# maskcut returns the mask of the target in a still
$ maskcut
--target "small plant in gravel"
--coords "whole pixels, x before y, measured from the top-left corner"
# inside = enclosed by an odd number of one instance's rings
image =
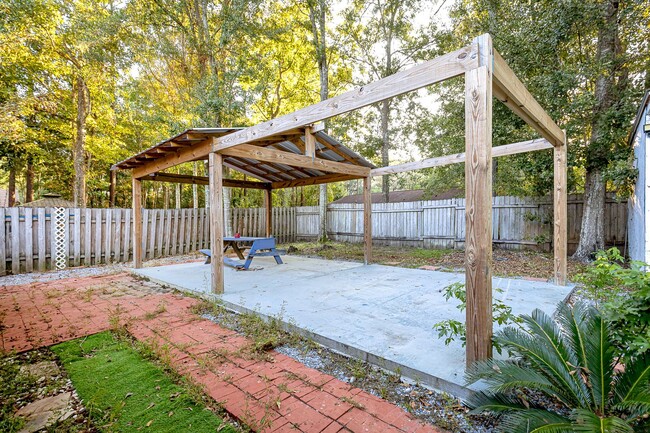
[[[629,359],[622,372],[617,368],[621,355],[612,343],[610,327],[600,312],[592,306],[582,302],[572,307],[561,303],[553,318],[537,308],[530,316],[523,315],[524,328],[507,327],[495,336],[500,344],[517,355],[516,359],[504,361],[493,359],[475,364],[468,374],[468,382],[484,380],[489,389],[475,395],[469,402],[477,414],[486,411],[502,415],[499,430],[510,433],[527,432],[604,432],[619,433],[650,430],[648,419],[650,412],[650,356]]]
[[[650,273],[646,272],[648,265],[637,261],[632,261],[627,268],[625,262],[618,249],[612,248],[606,251],[599,251],[596,256],[596,260],[581,274],[576,278],[582,285],[581,291],[584,296],[595,301],[605,318],[612,326],[612,337],[616,345],[630,356],[636,356],[646,353],[650,353]]]
[[[438,322],[433,325],[433,329],[438,331],[438,338],[445,338],[445,345],[449,345],[452,342],[458,339],[462,342],[463,348],[466,344],[466,328],[465,323],[452,319],[449,319]],[[512,313],[512,308],[508,306],[502,301],[498,299],[493,299],[493,319],[496,324],[501,325],[516,325],[522,323],[521,319]],[[465,285],[461,283],[454,283],[444,288],[444,295],[446,302],[453,298],[459,302],[456,307],[461,311],[465,311],[466,307],[466,292]],[[498,340],[493,340],[493,345],[496,350],[501,353],[502,348]],[[498,292],[502,292],[502,289],[494,289]]]

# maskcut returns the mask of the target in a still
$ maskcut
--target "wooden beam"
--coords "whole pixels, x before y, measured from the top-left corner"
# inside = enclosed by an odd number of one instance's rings
[[[311,127],[307,127],[304,129],[305,143],[305,148],[304,152],[305,156],[312,157],[310,158],[315,158],[316,148],[316,140],[314,136],[311,131]]]
[[[188,175],[169,173],[155,173],[147,176],[141,180],[159,181],[164,182],[203,185],[209,185],[209,177]],[[271,182],[260,182],[231,179],[223,179],[222,186],[234,188],[259,189],[265,190],[271,188]]]
[[[213,145],[213,151],[219,151],[267,137],[283,133],[292,129],[306,126],[397,96],[458,76],[478,66],[477,44],[473,44],[459,50],[449,53],[390,76],[302,109],[290,114],[233,133],[216,139]]]
[[[135,269],[142,268],[143,247],[142,230],[142,188],[141,181],[133,176],[132,181],[132,196],[133,218],[133,234],[132,238],[133,252],[133,265]]]
[[[272,190],[268,188],[265,192],[265,202],[266,214],[265,229],[266,237],[270,237],[272,233]]]
[[[494,51],[494,78],[493,83],[495,96],[511,109],[542,136],[555,146],[564,146],[564,133],[560,127],[555,123],[530,93],[501,56],[498,52]]]
[[[372,177],[368,176],[363,179],[363,219],[364,241],[364,263],[367,265],[371,263],[372,259],[372,208],[371,187]]]
[[[491,75],[486,65],[465,74],[465,123],[467,164],[465,164],[466,188],[466,238],[465,242],[466,292],[466,360],[468,368],[476,361],[492,357],[492,288],[491,273],[492,251],[492,162],[491,154],[492,128],[492,92]]]
[[[555,284],[562,285],[566,285],[567,279],[567,144],[555,147],[554,152],[554,256],[554,278]]]
[[[300,167],[327,172],[331,172],[341,174],[355,175],[363,178],[369,174],[370,169],[366,167],[314,158],[309,157],[288,152],[251,145],[244,144],[236,147],[227,148],[220,151],[221,154],[234,157],[247,158],[265,162],[276,163],[292,166]]]
[[[379,176],[435,167],[448,165],[458,163],[464,163],[466,154],[464,152],[455,154],[426,159],[421,161],[405,163],[371,170],[371,177]],[[527,141],[498,146],[492,148],[492,157],[498,157],[529,152],[548,149],[555,147],[545,139],[535,139]]]
[[[174,153],[170,153],[163,157],[146,163],[143,165],[133,169],[132,175],[137,178],[141,178],[153,173],[161,171],[180,164],[198,159],[205,158],[210,153],[211,145],[211,137],[203,141],[195,143],[191,146],[179,148]]]
[[[220,154],[210,153],[209,158],[210,183],[209,187],[210,195],[210,247],[212,255],[211,260],[211,292],[217,294],[224,294],[224,272],[223,249],[224,218],[223,209],[223,191],[222,187],[223,179],[223,159]]]
[[[316,185],[350,180],[362,178],[361,176],[347,175],[333,174],[328,175],[298,179],[287,181],[280,181],[271,183],[271,188],[276,189],[289,188],[301,186]]]

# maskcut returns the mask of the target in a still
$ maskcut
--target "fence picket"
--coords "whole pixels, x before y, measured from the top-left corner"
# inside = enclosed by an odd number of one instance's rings
[[[46,256],[47,251],[46,248],[46,208],[37,208],[37,242],[38,270],[42,272],[47,269]],[[4,255],[0,259],[0,264],[2,268],[0,272],[4,271]],[[4,250],[4,244],[2,239],[0,239],[0,250]],[[4,224],[4,209],[0,216]],[[1,235],[4,235],[4,225],[3,223],[2,231]]]
[[[118,263],[123,261],[121,257],[121,252],[122,244],[121,246],[122,230],[122,209],[113,209],[114,215],[114,241],[113,245],[114,251],[113,261],[118,262]]]
[[[33,270],[33,208],[25,208],[24,224],[25,240],[25,272],[32,272]]]

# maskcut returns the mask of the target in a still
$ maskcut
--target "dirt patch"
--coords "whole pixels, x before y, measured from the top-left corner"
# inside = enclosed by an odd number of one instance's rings
[[[384,265],[432,270],[464,272],[464,250],[426,249],[403,247],[374,246],[373,251],[373,262]],[[493,249],[493,275],[507,277],[528,277],[548,280],[553,277],[553,255],[549,253],[530,251],[518,251],[498,249]],[[294,243],[282,247],[287,248],[288,253],[292,254],[340,260],[363,261],[363,248],[362,244],[340,243],[329,243],[324,245],[316,243]],[[585,265],[569,259],[568,266],[568,274],[570,280],[577,274],[584,271]]]
[[[78,397],[65,371],[61,367],[55,355],[48,349],[44,348],[16,355],[4,355],[0,357],[0,399],[2,411],[0,415],[0,430],[8,432],[19,432],[24,433],[41,431],[72,432],[94,432],[99,431],[92,423],[84,406]]]

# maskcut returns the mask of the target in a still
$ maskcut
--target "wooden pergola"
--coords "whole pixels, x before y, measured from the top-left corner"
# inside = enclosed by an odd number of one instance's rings
[[[465,254],[467,307],[466,312],[466,363],[492,357],[492,158],[537,150],[554,149],[554,281],[562,286],[566,283],[567,263],[567,176],[566,167],[567,149],[565,132],[551,119],[493,47],[490,35],[486,34],[474,39],[470,45],[393,75],[281,117],[247,128],[222,128],[189,130],[115,165],[114,169],[131,169],[133,181],[134,239],[134,267],[142,266],[142,225],[141,180],[210,184],[210,231],[212,251],[212,292],[224,292],[222,187],[258,188],[266,191],[267,234],[270,234],[271,194],[272,189],[327,183],[353,179],[364,179],[364,255],[366,264],[371,263],[372,247],[371,220],[371,178],[376,176],[465,162],[466,184],[466,227]],[[463,153],[392,166],[377,168],[320,130],[318,122],[461,75],[465,76],[465,115],[466,149]],[[505,104],[540,135],[539,139],[492,148],[492,105],[493,97]],[[209,177],[186,176],[164,173],[166,169],[182,163],[209,159]],[[244,181],[224,178],[224,165],[258,180]]]

